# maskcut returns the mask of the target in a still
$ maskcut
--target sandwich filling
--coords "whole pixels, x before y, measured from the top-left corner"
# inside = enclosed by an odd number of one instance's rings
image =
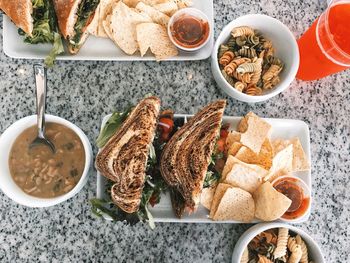
[[[25,36],[24,42],[32,44],[47,43],[52,43],[53,47],[45,61],[48,66],[52,66],[55,59],[57,55],[63,53],[64,50],[60,34],[58,32],[57,20],[54,8],[51,0],[46,1],[42,0],[32,0],[33,14],[32,12],[33,24],[33,29],[32,36],[27,35],[22,29],[19,29],[19,34]]]
[[[82,0],[80,4],[79,5],[77,12],[77,20],[74,26],[74,30],[75,34],[70,40],[70,44],[71,44],[76,47],[78,47],[80,43],[86,28],[94,17],[95,11],[100,1],[101,0]]]

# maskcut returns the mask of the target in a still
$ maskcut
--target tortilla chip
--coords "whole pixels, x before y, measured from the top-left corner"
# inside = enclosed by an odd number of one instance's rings
[[[227,175],[224,181],[224,183],[230,184],[230,185],[238,187],[250,193],[252,193],[261,185],[262,181],[262,176],[253,169],[246,165],[238,163],[235,163],[232,168],[230,172]]]
[[[234,131],[230,131],[226,139],[226,141],[225,145],[226,149],[229,149],[235,141],[236,142],[240,142],[241,136],[242,135],[238,132]]]
[[[216,184],[206,188],[203,188],[201,195],[201,201],[200,201],[203,206],[209,210],[211,209],[211,206],[214,196],[217,185]]]
[[[171,17],[178,9],[178,7],[176,3],[174,2],[165,2],[167,3],[163,3],[154,5],[154,8],[163,13]]]
[[[154,23],[143,23],[136,26],[137,36],[137,41],[140,48],[141,56],[144,56],[148,49],[153,53],[158,61],[171,57],[176,56],[178,52],[177,48],[173,45],[168,37],[166,29],[162,26],[158,24]]]
[[[279,218],[287,211],[290,206],[292,202],[290,199],[281,193],[274,189],[270,182],[265,182],[254,192],[253,196],[255,203],[256,210],[255,211],[255,217],[264,221],[271,221],[275,220]]]
[[[271,182],[278,177],[287,174],[292,171],[293,167],[293,146],[292,144],[287,147],[279,152],[275,155],[272,162],[272,166],[268,174],[264,179],[265,181],[269,181]]]
[[[235,156],[239,151],[242,148],[240,147],[244,147],[247,148],[244,146],[239,142],[234,142],[228,150],[227,153],[227,155],[231,155]]]
[[[113,5],[112,14],[107,17],[103,24],[106,32],[110,37],[126,54],[131,55],[135,53],[139,49],[136,36],[136,25],[140,23],[149,22],[149,19],[148,19],[134,11],[122,2],[117,2],[119,3]]]
[[[265,177],[268,173],[268,171],[260,166],[258,165],[251,164],[247,164],[241,161],[233,156],[229,155],[224,166],[221,178],[222,181],[225,181],[226,177],[233,168],[234,165],[237,164],[237,163],[250,168],[252,169],[262,177]]]
[[[136,9],[140,11],[141,12],[145,12],[153,21],[154,22],[159,24],[162,25],[167,28],[170,18],[170,17],[164,14],[155,8],[142,2],[140,2],[136,5]]]
[[[304,151],[300,141],[299,138],[296,137],[289,140],[287,140],[277,139],[272,142],[275,153],[276,152],[280,151],[288,146],[288,145],[293,144],[293,166],[292,171],[306,171],[310,169],[310,164],[305,152]]]
[[[226,190],[231,187],[230,185],[222,183],[219,183],[217,187],[216,188],[212,201],[210,209],[210,218],[214,218],[213,217],[217,209],[218,205],[220,202]]]
[[[244,145],[251,149],[254,153],[259,153],[263,144],[270,133],[271,125],[250,111],[241,121],[238,127],[238,132],[242,132],[240,142]]]
[[[235,157],[243,162],[251,164],[255,164],[260,165],[266,169],[268,170],[272,167],[273,151],[272,146],[269,139],[267,138],[263,144],[259,153],[259,154],[254,153],[254,152],[247,147],[245,146],[240,147],[236,154],[233,154]]]
[[[224,194],[212,219],[218,221],[229,220],[233,220],[245,222],[249,222],[254,219],[255,209],[255,205],[254,200],[251,194],[237,187],[227,188]]]

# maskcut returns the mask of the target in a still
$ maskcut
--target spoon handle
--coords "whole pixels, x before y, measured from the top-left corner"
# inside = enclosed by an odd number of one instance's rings
[[[43,138],[44,138],[45,124],[45,118],[46,96],[46,71],[45,67],[39,64],[34,64],[34,74],[36,86],[36,97],[37,115],[37,119],[38,137]]]

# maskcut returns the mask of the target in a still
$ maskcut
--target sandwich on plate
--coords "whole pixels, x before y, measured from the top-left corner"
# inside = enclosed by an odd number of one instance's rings
[[[55,11],[51,0],[9,0],[0,0],[0,8],[15,24],[19,29],[19,33],[24,36],[24,41],[29,44],[50,43],[54,45],[45,62],[48,66],[52,65],[57,55],[63,53],[64,49],[57,25],[57,21]]]
[[[94,18],[97,8],[99,4],[100,0],[53,0],[57,16],[58,22],[59,27],[62,35],[67,41],[68,49],[71,54],[76,54],[80,49],[86,40],[89,34],[89,27],[96,26],[93,24],[98,22]]]
[[[127,213],[133,213],[138,211],[140,206],[142,193],[146,179],[146,170],[150,148],[153,141],[156,129],[157,121],[160,109],[160,100],[156,97],[148,97],[139,102],[119,128],[107,142],[97,155],[96,160],[96,167],[99,172],[114,183],[111,189],[111,199],[118,207]]]
[[[163,150],[160,162],[160,170],[163,177],[166,182],[171,188],[171,196],[173,208],[176,216],[181,217],[185,209],[192,211],[196,210],[199,204],[203,186],[217,139],[219,137],[222,118],[226,104],[226,100],[219,100],[208,105],[200,111],[193,117],[172,136],[170,140],[165,146]]]

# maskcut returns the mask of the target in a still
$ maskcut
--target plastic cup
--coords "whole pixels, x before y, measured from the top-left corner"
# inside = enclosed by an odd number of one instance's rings
[[[298,43],[300,54],[300,65],[296,78],[303,80],[316,80],[343,70],[350,68],[350,28],[349,24],[350,18],[350,0],[333,0],[327,9],[312,25],[302,36],[298,41]]]

